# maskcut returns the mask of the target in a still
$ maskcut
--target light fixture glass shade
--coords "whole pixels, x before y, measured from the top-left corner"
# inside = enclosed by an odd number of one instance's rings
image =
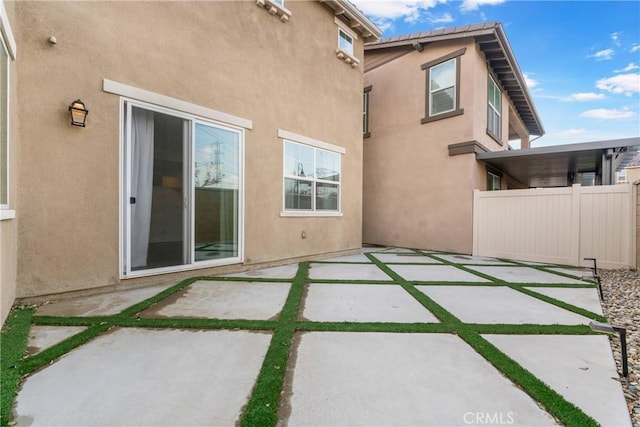
[[[69,110],[71,114],[71,124],[75,126],[85,127],[85,123],[87,115],[89,111],[86,109],[85,105],[80,99],[73,101],[71,105],[69,106]]]

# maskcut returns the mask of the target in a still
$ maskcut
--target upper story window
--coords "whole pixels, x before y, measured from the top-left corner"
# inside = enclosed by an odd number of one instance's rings
[[[284,145],[284,213],[303,214],[339,214],[340,209],[341,179],[341,153],[301,143],[285,140]]]
[[[436,65],[429,70],[429,84],[430,82],[429,90],[430,104],[429,115],[432,116],[448,112],[455,110],[456,105],[455,100],[457,87],[456,86],[456,60],[452,59],[441,64]]]
[[[450,54],[432,61],[422,64],[421,68],[427,71],[426,96],[425,107],[425,116],[421,123],[425,123],[458,115],[463,114],[463,109],[460,108],[460,98],[459,94],[460,86],[460,57],[465,53],[466,49],[464,48]]]
[[[349,54],[353,56],[354,49],[353,46],[353,38],[343,30],[339,28],[338,48]]]
[[[487,132],[501,144],[501,91],[493,78],[489,75],[488,80],[488,105]]]
[[[336,17],[335,21],[338,30],[337,39],[337,46],[336,53],[337,57],[353,67],[357,67],[360,61],[355,56],[355,40],[357,40],[357,34],[347,27],[346,24]]]
[[[363,97],[363,137],[367,138],[370,136],[369,119],[369,102],[372,86],[368,86],[364,88]]]

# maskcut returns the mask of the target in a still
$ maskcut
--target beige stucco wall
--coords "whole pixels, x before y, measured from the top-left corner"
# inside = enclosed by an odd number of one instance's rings
[[[21,143],[18,295],[23,297],[115,285],[151,283],[195,274],[191,272],[125,281],[119,279],[119,195],[120,139],[119,97],[101,90],[105,78],[252,120],[253,128],[245,133],[245,266],[359,248],[361,244],[362,141],[360,124],[363,80],[361,67],[353,68],[336,58],[337,30],[332,11],[318,2],[287,2],[293,16],[286,24],[251,2],[19,2],[17,8],[16,36],[23,52],[20,59],[19,114],[26,117],[19,129]],[[342,160],[342,217],[306,218],[281,218],[283,183],[283,141],[276,136],[279,128],[347,148]],[[68,122],[68,104],[80,97],[90,110],[86,128],[71,127]],[[198,270],[196,274],[211,274],[231,268]],[[362,57],[362,37],[356,41],[356,56]],[[46,42],[50,35],[58,38],[55,46]],[[301,231],[306,231],[307,239],[301,239]]]
[[[487,134],[487,84],[488,72],[484,58],[472,39],[429,44],[421,52],[413,51],[368,71],[365,75],[365,86],[372,85],[370,100],[370,119],[371,137],[364,140],[364,188],[363,241],[367,243],[392,245],[466,253],[472,252],[472,227],[473,189],[486,189],[486,168],[476,161],[474,153],[449,156],[448,145],[475,140],[491,151],[504,150],[508,148],[508,100],[503,93],[502,112],[502,145]],[[464,47],[466,51],[461,60],[460,107],[464,109],[463,115],[421,124],[425,111],[426,71],[420,69],[422,64],[454,52]],[[374,53],[378,58],[368,58],[376,62],[382,59],[384,53]]]
[[[17,234],[19,214],[15,218],[0,220],[0,325],[4,322],[14,301],[16,293],[17,261],[17,249],[18,241]],[[19,118],[14,114],[17,104],[16,90],[18,79],[15,62],[9,58],[9,111],[10,115],[8,120],[9,172],[9,209],[15,212],[19,212],[17,204],[18,168],[19,145],[16,133]],[[14,25],[14,3],[7,1],[4,5],[10,25]]]

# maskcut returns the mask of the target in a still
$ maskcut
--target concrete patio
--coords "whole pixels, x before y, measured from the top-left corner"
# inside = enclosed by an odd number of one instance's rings
[[[223,277],[199,278],[167,286],[55,301],[29,313],[28,355],[17,367],[27,377],[17,390],[10,419],[18,425],[288,425],[365,426],[410,425],[414,426],[507,425],[533,426],[576,425],[631,426],[630,420],[607,336],[593,334],[587,324],[592,320],[604,320],[595,285],[580,278],[586,271],[555,266],[394,248],[365,248],[361,254],[247,272]]]

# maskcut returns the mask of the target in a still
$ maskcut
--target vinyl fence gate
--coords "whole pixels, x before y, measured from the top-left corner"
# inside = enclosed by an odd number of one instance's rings
[[[518,190],[488,191],[474,190],[473,235],[473,255],[497,257],[519,260],[580,266],[590,266],[591,262],[584,262],[584,257],[595,257],[600,268],[636,268],[636,223],[637,195],[631,184],[585,187],[576,184],[571,187]]]

